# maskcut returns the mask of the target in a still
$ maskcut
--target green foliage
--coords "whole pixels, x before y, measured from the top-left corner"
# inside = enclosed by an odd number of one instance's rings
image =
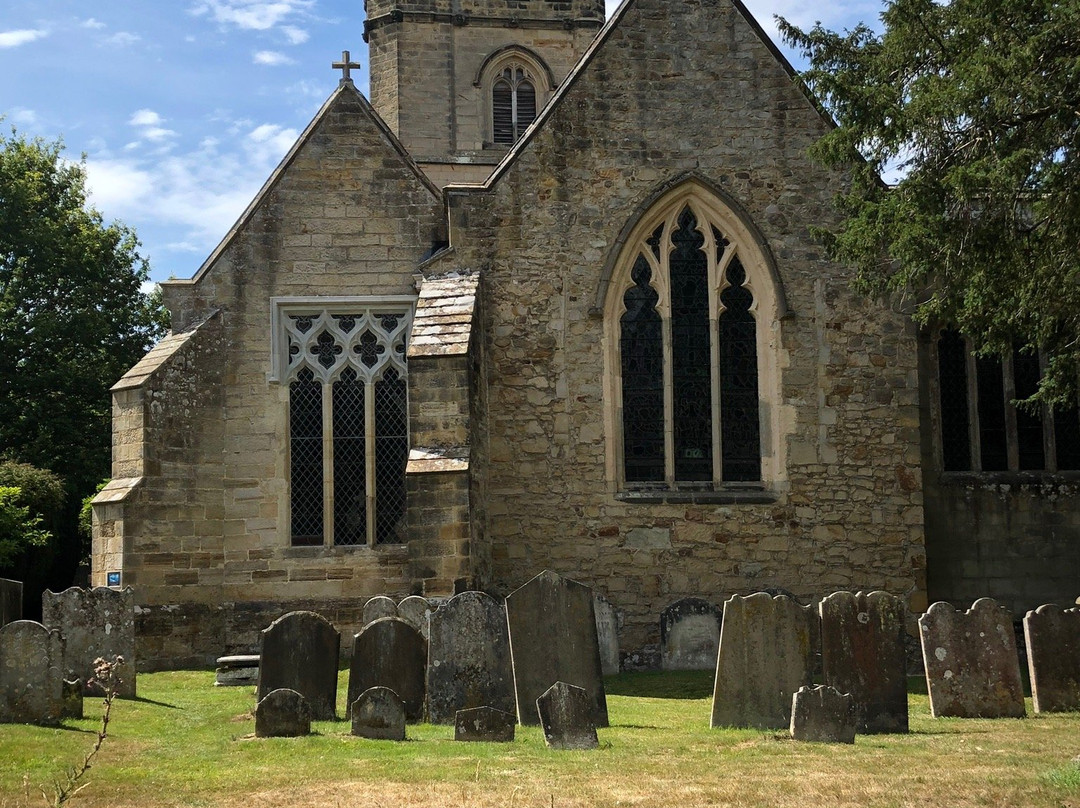
[[[40,527],[41,521],[40,517],[31,515],[30,510],[26,505],[20,503],[22,492],[18,487],[0,486],[0,567],[7,566],[27,548],[45,546],[51,535]]]
[[[92,537],[92,502],[95,496],[108,484],[109,480],[107,479],[99,483],[93,493],[89,494],[83,498],[80,509],[78,520],[79,533],[83,543],[84,551],[88,553],[91,545]]]
[[[29,508],[32,514],[42,518],[47,526],[52,526],[61,518],[65,497],[63,482],[55,473],[31,465],[10,460],[1,460],[0,465],[0,486],[15,487],[21,490],[20,501]]]
[[[802,78],[839,125],[814,146],[814,154],[826,164],[850,169],[851,189],[837,201],[844,218],[839,229],[823,234],[833,256],[857,266],[857,287],[871,294],[901,297],[919,322],[949,322],[968,334],[985,351],[1003,351],[1014,344],[1041,348],[1051,363],[1038,397],[1060,401],[1075,394],[1080,342],[1080,4],[1050,0],[892,0],[881,15],[884,31],[880,36],[863,25],[841,35],[817,26],[805,32],[782,20],[779,27],[786,41],[803,50],[811,65]],[[878,178],[886,170],[897,169],[904,178],[890,190]]]

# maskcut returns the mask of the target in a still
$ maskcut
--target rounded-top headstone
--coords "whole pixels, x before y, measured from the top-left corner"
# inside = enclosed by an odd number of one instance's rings
[[[255,708],[255,737],[297,737],[310,734],[312,715],[310,704],[299,692],[285,687],[271,691],[261,698]]]
[[[296,690],[308,701],[314,720],[333,720],[335,716],[340,636],[332,623],[317,613],[309,611],[294,611],[280,617],[262,631],[257,696],[259,701],[274,690],[284,688]]]
[[[413,595],[402,599],[397,605],[397,616],[407,621],[421,632],[425,639],[429,639],[429,618],[433,610],[430,602],[424,597]]]
[[[58,629],[49,629],[35,621],[19,620],[0,627],[0,723],[54,724],[62,717],[64,710],[63,691],[64,641]]]
[[[405,727],[406,720],[404,703],[395,691],[386,686],[376,686],[364,690],[350,706],[351,724],[351,733],[355,736],[379,740],[404,741],[406,736]]]
[[[1027,613],[1023,621],[1034,709],[1036,713],[1080,711],[1080,609],[1074,608],[1063,610],[1054,604],[1045,604]]]
[[[417,629],[400,617],[385,617],[371,623],[354,636],[353,649],[348,689],[348,702],[350,707],[364,690],[380,686],[392,688],[404,702],[406,718],[411,721],[418,721],[423,717],[425,694],[425,673],[427,658],[427,643]]]
[[[364,604],[363,611],[363,625],[365,626],[376,620],[386,617],[395,617],[399,616],[397,605],[393,599],[389,597],[380,595],[371,598]]]

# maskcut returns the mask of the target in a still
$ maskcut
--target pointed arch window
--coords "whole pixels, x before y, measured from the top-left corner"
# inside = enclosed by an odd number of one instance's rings
[[[511,145],[516,142],[537,116],[537,95],[536,84],[530,70],[524,64],[512,63],[502,69],[492,85],[492,130],[494,143],[502,145]]]

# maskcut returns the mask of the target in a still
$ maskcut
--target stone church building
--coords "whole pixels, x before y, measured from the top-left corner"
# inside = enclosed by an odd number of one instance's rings
[[[625,652],[656,645],[660,610],[677,599],[784,589],[807,602],[836,590],[880,588],[904,597],[915,614],[940,597],[961,605],[988,594],[1018,610],[1076,597],[1080,561],[1075,470],[1080,464],[1077,414],[1024,414],[1010,404],[1038,370],[1037,356],[976,361],[954,333],[920,333],[902,313],[850,291],[851,269],[828,261],[809,229],[838,221],[831,202],[846,178],[809,161],[805,151],[831,124],[739,0],[628,0],[605,24],[603,0],[367,0],[364,36],[370,45],[370,103],[345,75],[279,167],[193,278],[163,284],[174,330],[114,387],[113,480],[94,502],[93,584],[135,587],[142,665],[204,664],[222,653],[251,651],[262,628],[288,608],[315,608],[345,631],[357,631],[363,603],[374,594],[446,596],[465,585],[504,595],[546,568],[588,584],[615,606]]]

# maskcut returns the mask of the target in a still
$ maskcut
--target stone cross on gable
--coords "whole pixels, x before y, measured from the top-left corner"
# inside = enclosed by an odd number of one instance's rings
[[[342,70],[343,74],[339,84],[353,84],[350,74],[350,69],[360,69],[361,65],[358,63],[350,61],[350,52],[346,50],[342,52],[342,61],[332,63],[332,68]]]

